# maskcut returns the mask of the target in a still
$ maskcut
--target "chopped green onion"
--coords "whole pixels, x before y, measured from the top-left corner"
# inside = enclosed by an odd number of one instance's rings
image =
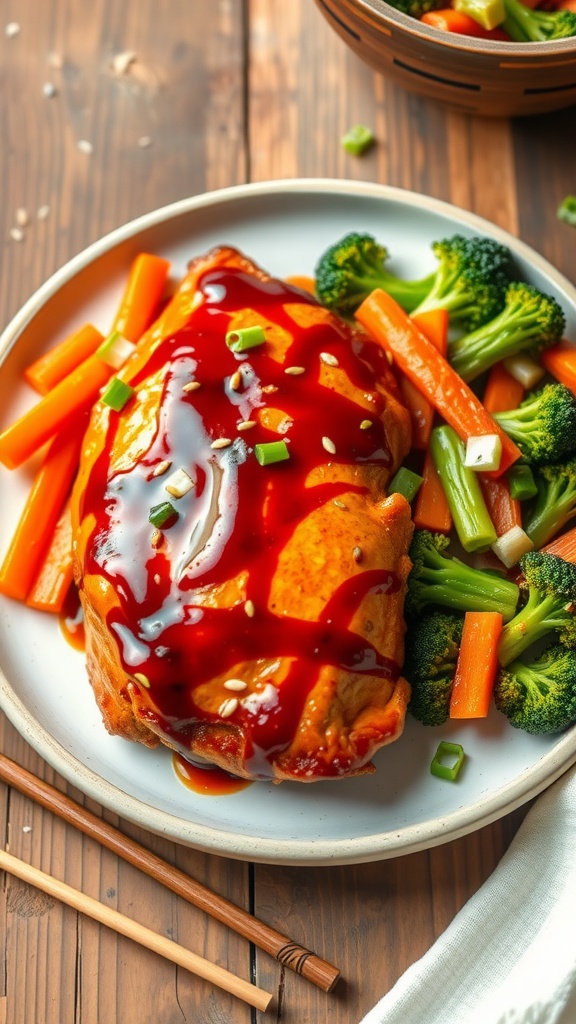
[[[539,492],[530,466],[526,464],[521,463],[513,465],[508,471],[507,474],[511,497],[520,501],[528,500],[534,497]]]
[[[512,568],[524,554],[533,549],[534,545],[524,530],[519,525],[514,525],[497,539],[491,546],[494,553],[500,560],[506,568]]]
[[[476,472],[464,465],[465,446],[453,428],[446,424],[433,429],[430,441],[430,452],[441,482],[452,517],[455,529],[461,544],[466,552],[471,553],[488,549],[498,538],[487,509]]]
[[[388,486],[388,493],[398,493],[405,497],[408,502],[412,502],[423,482],[423,478],[419,475],[405,467],[400,467]]]
[[[576,226],[576,195],[567,195],[562,201],[557,211],[557,215],[559,219],[572,226]]]
[[[461,744],[441,740],[430,765],[430,770],[432,774],[438,777],[452,781],[456,780],[464,759],[464,750]]]
[[[226,344],[233,352],[242,352],[264,344],[266,340],[264,329],[260,326],[250,326],[252,327],[242,328],[228,332],[225,338]]]
[[[287,444],[285,440],[256,444],[254,448],[255,457],[261,466],[265,466],[290,459],[290,456]]]
[[[134,389],[128,384],[114,376],[109,382],[101,398],[102,402],[118,412],[122,410],[134,393]]]
[[[490,471],[497,470],[500,464],[502,451],[502,440],[498,434],[485,434],[487,435],[469,436],[467,439],[464,464],[468,468],[479,471]]]
[[[101,344],[96,351],[96,356],[117,371],[123,365],[135,349],[137,347],[117,331],[113,331]]]
[[[368,150],[375,141],[375,137],[371,129],[359,123],[347,131],[341,138],[341,144],[345,151],[354,156],[361,156]]]
[[[149,522],[157,528],[168,527],[173,524],[178,517],[178,513],[174,507],[170,502],[166,501],[151,508],[149,514]]]

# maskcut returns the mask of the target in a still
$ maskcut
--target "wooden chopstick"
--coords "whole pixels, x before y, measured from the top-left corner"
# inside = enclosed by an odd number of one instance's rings
[[[198,955],[105,905],[6,852],[0,849],[0,868],[40,889],[86,915],[155,952],[260,1010],[266,1010],[270,1003],[272,995]]]
[[[286,937],[159,857],[50,785],[0,753],[0,778],[45,808],[55,813],[68,822],[153,878],[161,882],[170,890],[232,929],[271,955],[283,965],[301,975],[326,992],[332,991],[340,975],[339,969],[296,942]]]

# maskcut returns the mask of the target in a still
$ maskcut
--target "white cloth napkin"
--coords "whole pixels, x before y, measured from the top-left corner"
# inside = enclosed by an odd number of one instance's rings
[[[513,842],[492,875],[462,909],[429,951],[405,972],[396,984],[364,1018],[362,1024],[567,1024],[576,1024],[576,768],[572,768],[538,799],[523,822]]]

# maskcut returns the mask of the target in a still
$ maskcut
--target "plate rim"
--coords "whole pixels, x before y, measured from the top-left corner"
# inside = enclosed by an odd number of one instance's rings
[[[558,740],[557,744],[528,770],[491,795],[441,817],[397,830],[343,839],[280,839],[242,835],[193,822],[147,804],[126,793],[68,752],[37,720],[13,690],[0,665],[0,706],[14,727],[47,763],[70,783],[103,806],[147,830],[194,849],[234,859],[299,866],[323,866],[373,862],[432,848],[473,832],[512,812],[544,791],[576,762],[576,726]],[[549,261],[517,237],[488,220],[455,204],[395,186],[341,178],[314,177],[281,179],[230,186],[181,199],[144,214],[117,227],[83,249],[52,274],[26,301],[0,334],[0,359],[2,363],[36,313],[73,277],[99,257],[146,230],[185,216],[196,209],[277,194],[318,192],[399,202],[459,221],[466,226],[501,241],[548,278],[576,304],[576,288]],[[151,812],[156,821],[148,820]]]

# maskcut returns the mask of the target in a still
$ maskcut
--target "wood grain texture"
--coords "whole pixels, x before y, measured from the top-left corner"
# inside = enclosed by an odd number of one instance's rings
[[[574,191],[575,111],[523,121],[479,121],[407,93],[365,66],[330,28],[311,0],[188,0],[166,0],[161,8],[150,0],[95,0],[90,6],[73,0],[18,0],[19,36],[9,39],[0,30],[0,173],[3,184],[0,208],[0,318],[5,324],[29,295],[66,260],[106,232],[133,217],[187,195],[249,180],[302,176],[363,179],[423,192],[483,215],[531,243],[568,275],[574,273],[574,231],[556,221],[556,206],[565,193]],[[0,1024],[139,1024],[150,1019],[172,1024],[266,1024],[354,1024],[433,941],[497,864],[525,813],[524,809],[472,835],[433,850],[376,864],[316,869],[242,864],[181,848],[115,818],[59,779],[0,715],[0,749],[193,876],[342,967],[343,979],[333,995],[325,995],[196,910],[16,792],[0,785],[0,830],[10,851],[235,972],[279,994],[274,1012],[254,1015],[245,1006],[13,879],[0,887]],[[376,130],[376,146],[361,160],[344,154],[339,141],[345,129],[361,121]],[[9,237],[19,207],[29,210],[30,222],[20,243]],[[138,56],[124,75],[112,73],[111,58],[127,50]],[[48,81],[58,92],[50,99],[41,92]],[[45,221],[35,215],[43,204],[51,208]],[[80,139],[91,143],[91,154],[77,149]]]

